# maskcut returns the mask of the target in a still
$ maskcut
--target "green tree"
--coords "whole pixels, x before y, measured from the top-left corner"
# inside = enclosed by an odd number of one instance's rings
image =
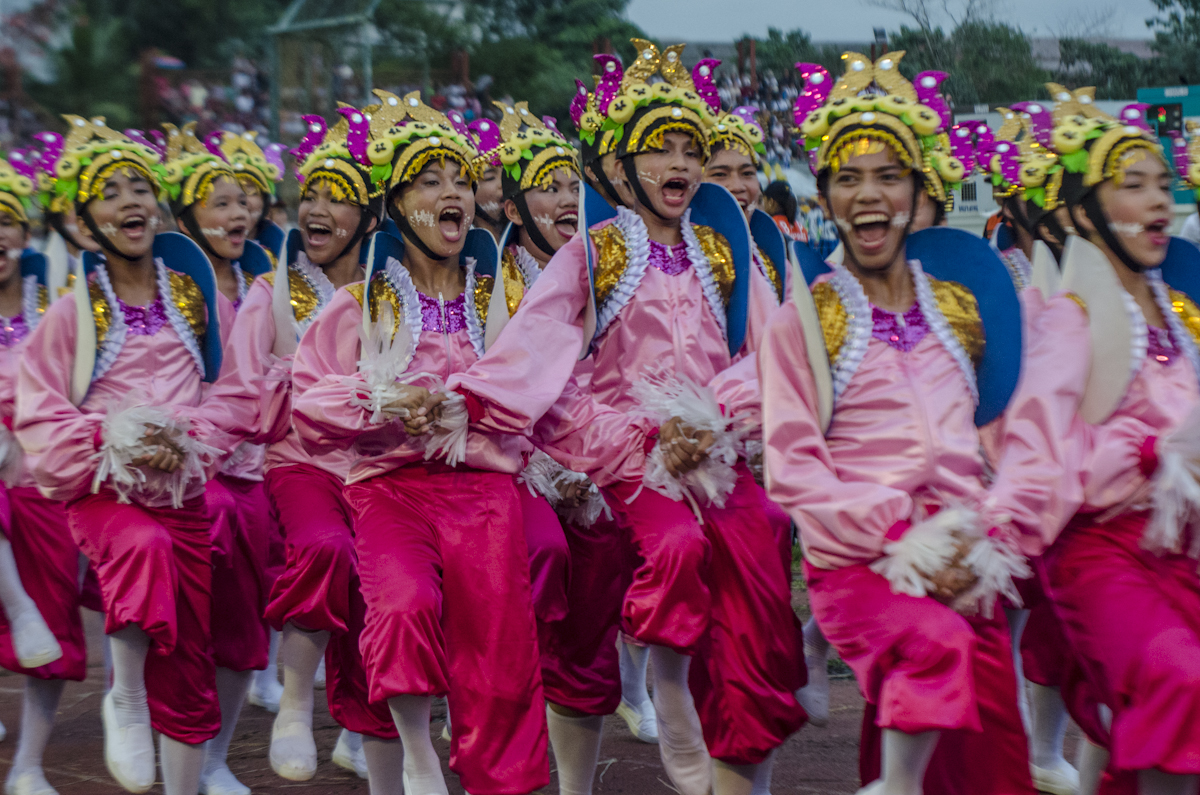
[[[105,116],[111,126],[119,128],[133,124],[135,120],[137,65],[136,59],[130,59],[124,42],[125,31],[120,21],[110,17],[94,20],[85,17],[76,21],[70,32],[69,43],[54,53],[55,80],[47,83],[31,82],[28,88],[32,97],[54,114],[68,113]]]
[[[1139,87],[1156,84],[1164,80],[1164,64],[1161,58],[1145,60],[1104,43],[1071,38],[1059,39],[1061,70],[1055,80],[1068,86],[1095,85],[1097,99],[1126,99],[1134,97]]]
[[[1165,83],[1200,84],[1200,0],[1153,0],[1159,15],[1147,20],[1147,24],[1155,33],[1154,49],[1159,56],[1160,78]]]
[[[766,39],[756,39],[756,56],[758,67],[764,70],[770,69],[777,77],[782,77],[794,71],[796,63],[804,62],[821,64],[835,76],[841,71],[841,49],[834,45],[813,45],[810,34],[801,29],[794,29],[785,33],[779,29],[770,27]]]

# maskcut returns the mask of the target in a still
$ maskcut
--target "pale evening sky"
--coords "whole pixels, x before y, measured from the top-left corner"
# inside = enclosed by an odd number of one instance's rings
[[[815,41],[870,41],[875,25],[896,31],[907,20],[901,15],[871,7],[861,0],[632,0],[626,15],[651,35],[663,41],[728,41],[746,34],[764,37],[768,27],[807,29]],[[1150,0],[1123,0],[1116,2],[1077,0],[1000,0],[993,5],[995,16],[1035,36],[1074,35],[1094,32],[1079,30],[1082,21],[1096,19],[1097,9],[1105,9],[1106,22],[1098,34],[1123,38],[1152,38],[1144,20],[1154,15],[1154,7]],[[951,8],[962,8],[962,0],[949,0]],[[940,0],[931,0],[930,6],[941,8]]]

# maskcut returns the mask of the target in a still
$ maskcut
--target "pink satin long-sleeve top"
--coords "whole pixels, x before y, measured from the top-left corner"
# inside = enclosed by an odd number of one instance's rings
[[[32,473],[42,493],[48,498],[67,501],[81,498],[91,491],[102,424],[108,412],[132,404],[161,407],[173,414],[190,417],[193,429],[203,442],[219,446],[219,434],[205,423],[198,410],[203,390],[202,377],[196,361],[198,346],[185,344],[170,322],[164,322],[151,333],[127,333],[117,356],[102,374],[94,379],[81,405],[71,403],[71,382],[76,353],[77,321],[75,295],[68,295],[52,304],[28,341],[20,361],[14,431],[33,461]],[[192,482],[183,497],[188,500],[203,494],[204,482]],[[204,314],[202,300],[192,310]],[[161,301],[171,301],[171,296],[159,296]]]
[[[657,369],[713,387],[719,401],[732,413],[757,410],[757,377],[752,363],[726,375],[732,363],[724,333],[725,316],[721,296],[732,272],[732,259],[722,238],[697,226],[700,250],[685,243],[670,252],[668,261],[652,264],[644,223],[624,207],[616,220],[594,226],[587,235],[577,235],[557,252],[526,296],[506,329],[478,365],[448,380],[448,388],[473,394],[485,406],[484,427],[511,433],[527,433],[563,394],[582,348],[584,317],[591,295],[584,245],[593,247],[600,300],[589,392],[596,401],[625,413],[638,409],[632,385]],[[595,469],[576,462],[569,466],[580,471]],[[751,299],[765,297],[765,291],[751,290]]]
[[[301,339],[293,367],[293,424],[303,442],[316,453],[353,452],[355,458],[346,482],[353,483],[425,460],[426,437],[408,437],[400,420],[371,423],[371,412],[354,402],[371,391],[359,369],[361,350],[359,331],[363,322],[363,283],[342,288]],[[401,263],[389,259],[387,270],[398,289],[388,289],[383,272],[375,275],[372,288],[395,300],[394,317],[407,325],[414,344],[406,373],[421,374],[410,383],[433,390],[455,374],[464,372],[479,359],[482,335],[473,273],[468,269],[466,290],[454,299],[440,300],[417,292]],[[464,465],[482,470],[515,474],[522,470],[529,450],[528,441],[522,437],[470,428],[467,437]],[[416,311],[406,311],[415,301]]]
[[[265,472],[277,466],[310,464],[325,470],[342,480],[348,477],[354,456],[347,450],[331,450],[315,455],[306,450],[292,424],[292,396],[291,357],[273,358],[277,332],[272,307],[273,279],[261,277],[252,282],[234,320],[224,352],[221,375],[206,396],[203,411],[208,420],[241,441],[268,445],[263,468]],[[327,312],[329,306],[312,311]]]
[[[222,462],[220,473],[227,476],[250,481],[263,481],[267,446],[263,444],[258,444],[247,441],[240,441]],[[236,304],[221,292],[217,293],[218,310],[221,320],[222,351],[228,350],[238,309],[244,302],[250,286],[245,283],[245,278],[239,268],[237,275],[239,286],[239,297]],[[205,402],[213,389],[206,389]]]
[[[44,287],[39,286],[35,277],[25,277],[22,281],[22,313],[10,318],[0,318],[0,419],[11,430],[15,419],[17,387],[20,362],[25,352],[27,340],[40,322],[47,308],[48,296]],[[31,472],[32,460],[23,453],[19,472],[12,473],[16,476],[12,485],[16,487],[35,487],[36,483]]]
[[[942,506],[957,504],[980,511],[984,520],[1028,554],[1037,554],[1045,544],[1041,515],[1062,475],[1061,461],[1045,453],[1045,438],[1053,433],[1052,418],[1070,417],[1079,393],[1047,388],[1044,380],[1027,367],[1000,427],[1002,460],[986,461],[974,415],[973,348],[983,341],[973,297],[959,285],[930,279],[914,269],[914,279],[927,280],[930,290],[901,318],[872,307],[849,271],[840,268],[813,287],[834,378],[835,396],[829,430],[821,429],[816,385],[807,355],[804,328],[791,296],[771,318],[758,356],[763,395],[764,457],[768,494],[798,523],[807,561],[820,568],[838,568],[869,563],[881,557],[890,533]],[[1035,323],[1048,313],[1080,311],[1065,297],[1026,319],[1027,355],[1034,355]],[[844,302],[831,287],[835,278],[843,278]],[[1037,348],[1039,372],[1048,348]]]

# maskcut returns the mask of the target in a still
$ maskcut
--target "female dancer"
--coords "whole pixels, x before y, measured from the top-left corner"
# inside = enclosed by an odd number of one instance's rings
[[[350,508],[341,493],[352,457],[347,451],[315,456],[306,451],[291,426],[291,359],[299,335],[328,307],[336,288],[361,279],[360,246],[378,223],[381,197],[367,169],[354,162],[346,150],[346,120],[329,131],[320,117],[309,116],[309,132],[296,151],[302,183],[297,250],[272,273],[252,282],[235,322],[220,379],[203,405],[216,424],[245,441],[267,444],[265,485],[286,542],[286,569],[274,582],[265,613],[268,623],[282,631],[279,658],[283,666],[283,690],[268,757],[275,773],[290,780],[304,781],[316,774],[317,752],[312,733],[314,679],[323,654],[327,661],[327,698],[331,714],[345,729],[334,752],[353,756],[357,742],[349,733],[369,735],[363,749],[373,786],[386,793],[393,782],[388,765],[399,747],[387,708],[369,706],[359,644],[363,611],[354,551]]]
[[[490,283],[476,276],[474,258],[459,263],[474,213],[472,160],[477,156],[466,131],[420,101],[418,91],[401,98],[376,89],[382,103],[367,114],[349,110],[351,151],[363,167],[381,167],[386,175],[387,210],[405,237],[367,283],[337,293],[300,343],[293,372],[295,391],[294,424],[307,445],[317,450],[358,451],[345,494],[356,512],[355,542],[367,612],[362,642],[372,701],[388,704],[404,745],[405,790],[413,795],[445,795],[447,789],[429,730],[432,697],[447,694],[454,723],[450,766],[474,795],[530,792],[548,783],[546,727],[529,582],[529,561],[515,476],[523,464],[524,440],[466,430],[467,412],[460,396],[442,414],[443,428],[428,440],[410,440],[397,420],[415,412],[430,392],[482,356],[484,341],[504,305],[491,309]],[[388,240],[382,235],[373,244],[382,251]]]
[[[641,397],[652,403],[664,394],[694,394],[717,414],[722,403],[730,415],[707,415],[702,430],[698,413],[684,421],[674,414],[687,412],[659,406],[663,432],[650,458],[653,474],[645,480],[676,498],[640,485],[643,451],[621,450],[622,440],[591,437],[604,454],[569,465],[597,480],[639,559],[623,608],[623,621],[635,637],[652,645],[661,755],[673,783],[684,793],[749,791],[757,766],[804,721],[793,695],[803,677],[784,567],[770,562],[777,548],[752,477],[726,435],[731,415],[757,413],[752,359],[747,358],[749,378],[730,362],[741,346],[741,325],[728,326],[726,297],[735,295],[734,257],[726,240],[708,227],[692,224],[687,214],[708,154],[707,130],[713,124],[711,67],[697,66],[698,84],[679,62],[680,44],[661,52],[651,43],[635,39],[640,58],[625,74],[611,59],[595,95],[576,100],[585,141],[613,132],[618,175],[635,209],[618,208],[616,218],[563,247],[483,362],[447,382],[479,403],[476,424],[517,434],[533,427],[562,395],[585,341],[583,331],[589,304],[588,245],[595,260],[596,328],[591,398],[621,412],[637,411]],[[720,464],[705,465],[724,484],[700,499],[716,499],[695,518],[674,476],[699,465],[718,436],[724,439]],[[702,661],[690,672],[701,701],[699,715],[687,683],[693,654]],[[569,412],[555,410],[549,420],[560,427],[572,424]],[[650,86],[646,81],[660,71],[667,81]],[[715,781],[709,751],[718,760]]]
[[[111,774],[130,792],[146,792],[156,780],[151,726],[160,732],[165,792],[190,795],[198,790],[205,742],[217,734],[220,722],[209,628],[211,571],[210,522],[204,499],[204,485],[218,448],[204,443],[218,435],[194,412],[200,401],[202,379],[217,362],[204,351],[219,349],[215,299],[177,268],[187,268],[211,288],[211,268],[193,243],[179,235],[171,250],[156,258],[158,151],[107,128],[103,120],[68,116],[69,135],[53,160],[58,192],[73,199],[78,216],[104,252],[90,280],[76,279],[73,298],[52,305],[28,341],[19,376],[15,428],[43,494],[66,501],[72,536],[97,569],[113,656],[113,685],[102,701],[106,763]],[[209,173],[169,173],[169,190],[204,196],[212,187]]]
[[[0,317],[0,411],[5,427],[0,433],[5,450],[2,473],[5,481],[3,527],[6,538],[0,539],[0,601],[5,609],[0,621],[0,666],[26,675],[19,743],[4,791],[18,795],[52,795],[56,792],[45,779],[41,761],[54,724],[59,701],[67,679],[81,681],[86,675],[86,647],[79,611],[78,550],[71,536],[63,504],[40,495],[11,430],[16,396],[17,373],[27,338],[40,322],[47,305],[44,264],[37,272],[23,273],[23,254],[29,238],[29,206],[38,174],[21,161],[14,166],[0,159]]]
[[[1196,507],[1195,447],[1200,365],[1196,334],[1200,311],[1190,296],[1169,288],[1167,279],[1187,278],[1193,265],[1169,270],[1172,177],[1156,137],[1146,126],[1139,106],[1129,106],[1116,118],[1062,114],[1056,118],[1052,138],[1063,170],[1061,196],[1069,207],[1071,224],[1079,234],[1068,239],[1064,259],[1065,288],[1078,290],[1086,301],[1092,342],[1091,368],[1079,374],[1088,384],[1072,434],[1082,460],[1076,489],[1082,485],[1082,505],[1045,556],[1049,595],[1087,680],[1113,715],[1107,728],[1111,770],[1137,779],[1138,790],[1147,795],[1196,792],[1200,778],[1200,737],[1191,718],[1200,702],[1200,577],[1196,574],[1197,538],[1185,519]],[[1131,351],[1102,362],[1100,350]],[[1075,327],[1083,326],[1084,315],[1075,314]]]
[[[1017,545],[1041,542],[1041,514],[1059,470],[1050,456],[998,461],[996,482],[987,490],[975,416],[978,388],[974,358],[983,354],[979,299],[960,284],[930,279],[916,260],[906,261],[906,244],[920,190],[944,203],[945,183],[962,179],[963,165],[938,146],[939,112],[923,104],[896,68],[902,51],[874,62],[853,52],[845,55],[847,73],[805,116],[801,130],[817,149],[818,182],[826,205],[843,232],[844,258],[814,289],[807,316],[800,312],[809,295],[798,290],[772,319],[760,351],[768,491],[800,526],[813,609],[822,630],[853,670],[882,730],[882,777],[862,791],[874,795],[917,795],[922,792],[1030,792],[1028,752],[1016,705],[1016,683],[1007,627],[995,607],[999,593],[1015,597],[1012,576],[1030,576]],[[1045,431],[1017,407],[1004,427],[1017,451],[1027,437],[1040,445]],[[1022,384],[1041,384],[1045,379],[1027,372]],[[1077,311],[1064,298],[1056,311]],[[864,746],[864,784],[870,766]],[[1017,402],[1038,400],[1018,393]]]

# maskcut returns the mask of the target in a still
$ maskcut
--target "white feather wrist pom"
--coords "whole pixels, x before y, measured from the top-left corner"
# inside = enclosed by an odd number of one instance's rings
[[[709,431],[714,435],[714,442],[700,466],[677,479],[667,469],[665,454],[660,440],[648,458],[643,479],[644,485],[674,500],[683,501],[686,493],[721,508],[736,484],[737,475],[734,469],[744,432],[732,429],[732,418],[725,416],[711,389],[697,384],[685,377],[657,371],[634,383],[633,393],[644,413],[660,424],[677,417],[684,425],[698,432]]]
[[[1159,442],[1159,465],[1153,479],[1152,513],[1141,540],[1142,547],[1157,554],[1182,552],[1184,529],[1200,517],[1200,408],[1194,410],[1177,430]],[[1200,558],[1200,533],[1193,533],[1193,540],[1188,555]]]
[[[534,452],[525,468],[518,477],[518,481],[525,484],[532,494],[543,496],[564,521],[580,527],[590,527],[608,508],[598,488],[585,474],[574,472],[564,467],[541,450]],[[568,507],[563,504],[560,490],[565,484],[579,483],[587,497],[575,505]]]
[[[955,556],[957,538],[971,533],[977,522],[978,516],[974,511],[960,507],[946,508],[909,528],[899,540],[885,543],[883,547],[884,556],[871,563],[870,570],[888,579],[893,592],[920,598],[926,596],[933,588],[931,578],[946,567]]]
[[[998,536],[988,535],[978,539],[963,560],[963,564],[970,568],[978,579],[974,585],[954,601],[953,608],[963,615],[972,615],[982,612],[985,617],[991,618],[997,597],[1007,598],[1016,608],[1023,603],[1013,580],[1033,577],[1033,572],[1024,556]]]
[[[441,415],[439,420],[435,423],[426,443],[425,452],[425,461],[444,456],[447,465],[455,467],[465,459],[469,420],[465,398],[459,393],[451,392],[440,406]]]

